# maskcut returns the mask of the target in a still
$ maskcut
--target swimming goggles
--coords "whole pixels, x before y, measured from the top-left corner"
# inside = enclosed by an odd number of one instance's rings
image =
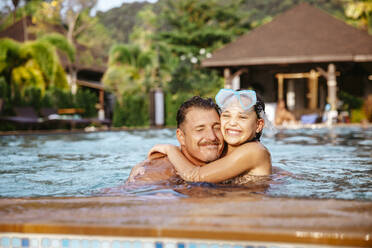
[[[217,104],[222,110],[227,108],[230,104],[234,102],[238,102],[245,111],[250,109],[251,108],[256,104],[257,100],[256,94],[255,91],[251,90],[246,90],[236,91],[232,89],[221,89],[217,94],[215,98]]]

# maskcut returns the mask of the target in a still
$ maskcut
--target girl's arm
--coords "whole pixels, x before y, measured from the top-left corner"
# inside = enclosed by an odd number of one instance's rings
[[[168,155],[169,159],[174,166],[180,176],[187,181],[198,182],[202,181],[207,182],[217,183],[237,176],[248,170],[250,170],[260,166],[266,167],[264,174],[270,174],[271,170],[271,161],[270,154],[260,143],[254,142],[247,143],[237,148],[230,154],[215,161],[201,167],[193,165],[182,153],[178,147],[170,145],[162,145],[158,151],[156,146],[154,151],[161,152]]]

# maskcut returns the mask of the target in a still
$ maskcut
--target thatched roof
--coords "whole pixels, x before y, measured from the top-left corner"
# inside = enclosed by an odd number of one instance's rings
[[[303,3],[274,18],[271,22],[261,26],[242,36],[235,41],[216,51],[212,55],[212,57],[203,61],[202,65],[206,67],[235,66],[274,64],[315,63],[320,62],[365,62],[372,61],[372,36],[368,35],[365,31],[359,30],[337,19],[323,11],[306,3]]]

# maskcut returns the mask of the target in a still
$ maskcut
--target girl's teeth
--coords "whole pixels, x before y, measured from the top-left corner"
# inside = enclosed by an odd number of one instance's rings
[[[238,134],[241,132],[233,130],[228,130],[228,133],[231,134]]]

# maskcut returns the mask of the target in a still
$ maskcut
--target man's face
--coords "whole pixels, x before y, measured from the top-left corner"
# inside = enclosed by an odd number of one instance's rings
[[[220,128],[220,118],[215,109],[205,109],[193,107],[186,112],[185,120],[177,131],[177,138],[181,145],[182,150],[186,157],[193,163],[197,165],[204,165],[204,164],[215,160],[219,158],[222,152],[224,144],[223,137]]]

